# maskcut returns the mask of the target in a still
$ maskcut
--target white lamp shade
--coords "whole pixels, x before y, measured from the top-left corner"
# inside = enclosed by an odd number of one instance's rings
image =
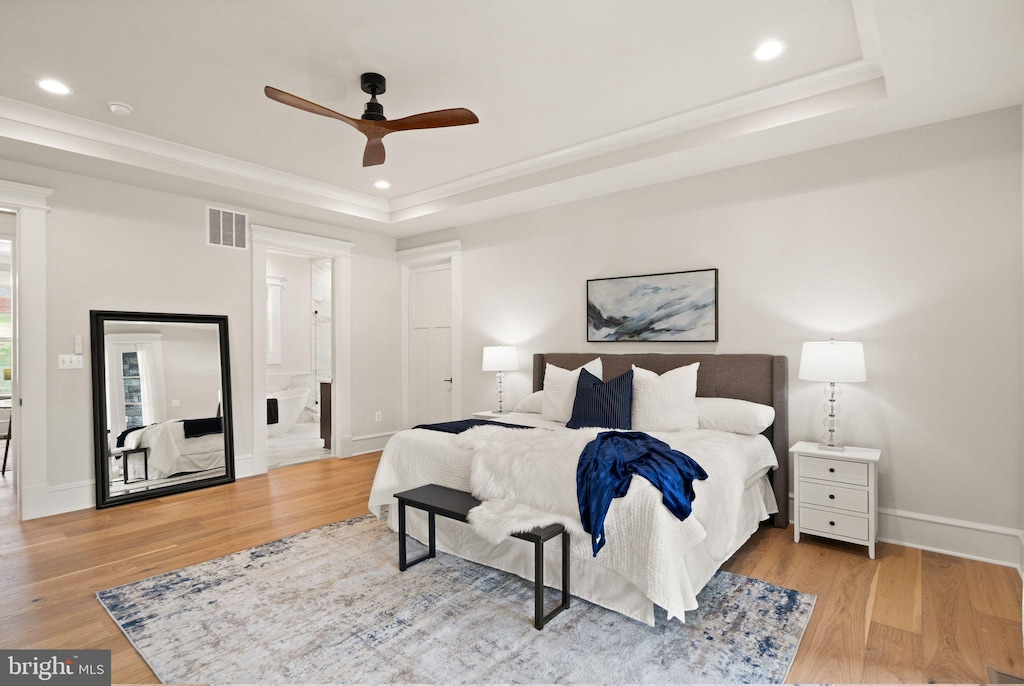
[[[807,342],[803,343],[798,377],[803,380],[826,382],[840,382],[845,383],[866,381],[865,363],[862,342],[853,342],[824,341],[826,342]]]
[[[518,354],[515,346],[488,346],[484,348],[483,355],[482,371],[514,371],[519,369],[518,360]]]

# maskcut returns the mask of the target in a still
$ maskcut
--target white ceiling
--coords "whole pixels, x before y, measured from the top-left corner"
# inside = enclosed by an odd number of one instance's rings
[[[0,156],[342,225],[392,236],[402,236],[675,178],[869,135],[1020,103],[1024,98],[1024,1],[1004,0],[654,0],[630,4],[614,0],[434,0],[417,3],[400,0],[180,0],[147,3],[135,0],[0,0],[5,35],[0,50]],[[388,78],[388,92],[379,97],[390,119],[447,107],[469,107],[480,117],[479,125],[394,134],[385,139],[388,161],[380,167],[360,167],[364,137],[344,124],[280,105],[264,97],[262,87],[271,85],[356,117],[367,97],[357,83],[363,71],[378,71]],[[756,62],[750,54],[766,37],[784,40],[789,50],[773,62]],[[75,91],[63,98],[39,90],[36,79],[58,77]],[[127,119],[108,112],[107,101],[126,101],[136,109]],[[382,177],[393,183],[387,192],[372,187]]]

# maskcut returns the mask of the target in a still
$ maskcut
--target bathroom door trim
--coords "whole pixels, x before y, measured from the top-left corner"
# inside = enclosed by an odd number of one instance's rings
[[[338,457],[349,457],[352,453],[351,381],[352,377],[351,331],[352,311],[351,293],[352,273],[352,242],[316,236],[252,224],[252,349],[253,371],[252,377],[253,421],[251,474],[265,473],[268,469],[266,409],[266,342],[267,252],[273,252],[311,258],[330,258],[332,262],[332,392],[332,453]]]

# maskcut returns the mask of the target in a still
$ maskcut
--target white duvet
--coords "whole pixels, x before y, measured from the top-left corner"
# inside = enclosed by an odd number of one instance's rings
[[[184,434],[184,424],[180,421],[169,421],[151,425],[128,434],[125,438],[124,447],[128,449],[149,448],[148,467],[150,479],[163,478],[174,474],[186,472],[197,472],[225,466],[224,434],[220,433],[185,439]]]
[[[696,595],[718,567],[756,530],[757,523],[775,509],[764,474],[778,463],[770,444],[765,437],[706,430],[651,434],[695,459],[709,475],[707,480],[694,483],[693,513],[684,521],[677,520],[661,502],[661,493],[642,477],[633,477],[627,496],[613,501],[605,521],[606,546],[593,558],[590,535],[583,533],[576,497],[576,464],[583,448],[599,430],[570,430],[510,429],[486,426],[455,435],[417,429],[396,433],[385,448],[370,495],[370,510],[380,517],[383,506],[394,504],[393,493],[429,483],[470,491],[484,503],[471,512],[472,537],[449,527],[443,536],[439,519],[439,548],[526,576],[530,567],[509,556],[507,533],[559,520],[572,532],[573,593],[642,621],[653,624],[653,602],[677,618],[697,607]],[[396,529],[393,512],[389,512],[389,524]],[[503,421],[523,421],[523,414]]]

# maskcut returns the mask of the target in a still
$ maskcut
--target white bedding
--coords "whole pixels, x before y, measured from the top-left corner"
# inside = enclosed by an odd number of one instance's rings
[[[694,458],[710,474],[707,480],[693,483],[696,496],[692,515],[681,523],[661,503],[661,493],[643,478],[634,478],[626,496],[613,502],[605,522],[607,543],[596,559],[592,556],[590,535],[583,534],[575,498],[575,465],[583,446],[598,432],[591,430],[570,431],[537,415],[513,413],[501,421],[556,429],[552,432],[481,427],[456,436],[417,428],[395,434],[385,448],[370,495],[369,507],[376,516],[395,503],[393,493],[429,483],[470,491],[486,503],[473,511],[474,526],[480,531],[495,527],[494,538],[513,522],[527,529],[532,513],[564,522],[572,532],[572,590],[573,594],[653,625],[653,603],[664,607],[672,618],[697,607],[696,595],[719,567],[756,529],[759,522],[777,509],[765,473],[778,464],[768,439],[703,429],[653,435]],[[493,543],[466,525],[439,518],[437,524],[439,549],[532,579],[532,553],[528,546],[511,539]],[[413,509],[407,511],[409,532],[423,541],[426,531],[425,516]],[[560,562],[558,546],[551,546],[545,561],[547,579],[556,580]],[[395,507],[388,508],[388,525],[397,530]],[[521,468],[507,469],[517,462]]]
[[[124,447],[128,449],[141,448],[149,448],[148,467],[150,479],[164,478],[174,474],[198,472],[225,466],[224,433],[219,433],[187,439],[184,436],[184,423],[176,420],[154,424],[128,434],[125,438]]]

